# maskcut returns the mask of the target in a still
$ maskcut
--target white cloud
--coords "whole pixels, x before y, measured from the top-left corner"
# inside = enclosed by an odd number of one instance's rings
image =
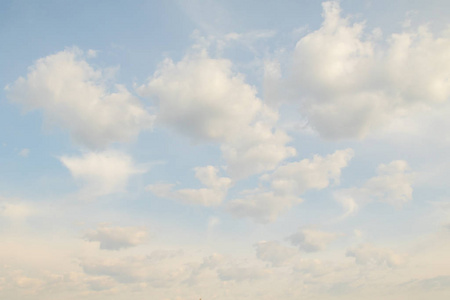
[[[282,130],[273,130],[272,126],[262,122],[258,122],[246,131],[243,130],[234,142],[223,144],[221,148],[225,159],[228,163],[227,170],[233,178],[241,179],[253,174],[274,169],[277,165],[285,159],[293,156],[297,153],[294,148],[285,146],[290,140],[289,136]]]
[[[301,194],[310,189],[323,189],[329,186],[331,179],[335,184],[339,184],[341,169],[347,166],[354,153],[352,149],[347,149],[343,150],[338,150],[335,152],[324,157],[315,154],[311,160],[307,159],[304,159],[298,162],[294,162],[283,165],[278,168],[269,176],[263,178],[270,181],[271,188],[279,194],[285,195],[286,194],[297,195]]]
[[[340,190],[334,193],[335,200],[342,204],[346,211],[344,217],[354,214],[358,209],[359,205],[373,201],[378,201],[385,202],[394,206],[399,207],[412,199],[412,194],[413,190],[412,186],[414,178],[414,175],[411,171],[406,161],[398,160],[387,164],[382,164],[378,166],[377,171],[378,175],[369,179],[362,187],[356,188],[352,188]]]
[[[234,199],[228,203],[228,208],[231,213],[239,217],[249,217],[258,222],[265,223],[272,222],[284,211],[294,205],[302,201],[300,195],[308,190],[315,189],[320,190],[329,186],[331,179],[335,184],[339,184],[339,180],[342,168],[346,167],[353,155],[353,149],[337,150],[338,151],[324,157],[316,155],[311,160],[305,159],[298,162],[287,163],[279,167],[271,174],[266,174],[261,177],[262,182],[269,182],[269,187],[260,187],[254,190],[248,190],[241,193],[241,197]]]
[[[119,250],[123,248],[127,248],[131,247],[136,246],[145,242],[148,234],[146,230],[142,228],[136,227],[114,227],[103,224],[98,227],[97,229],[88,231],[85,235],[84,238],[89,241],[94,242],[100,242],[100,249],[111,250]]]
[[[217,174],[219,170],[216,167],[210,166],[200,167],[195,168],[196,178],[206,186],[206,188],[194,189],[187,189],[173,190],[174,185],[170,184],[160,183],[147,186],[147,189],[157,196],[157,197],[173,199],[189,204],[194,204],[208,206],[213,206],[222,203],[232,183],[230,178],[224,177],[218,177]]]
[[[26,148],[22,149],[21,152],[20,150],[18,154],[23,157],[28,157],[30,152],[30,150]]]
[[[139,89],[143,95],[154,96],[158,99],[158,113],[157,120],[169,126],[182,133],[199,140],[232,140],[244,127],[245,129],[262,107],[261,101],[257,98],[255,89],[244,82],[243,76],[233,74],[231,70],[231,62],[224,59],[211,59],[204,53],[186,56],[182,61],[175,63],[167,59],[147,84]]]
[[[367,181],[364,188],[370,191],[372,199],[389,203],[390,204],[399,206],[411,200],[413,190],[411,186],[413,181],[413,174],[408,170],[410,169],[407,162],[402,160],[397,160],[386,165],[382,163],[377,169],[378,176],[372,178]]]
[[[314,229],[302,229],[297,232],[288,238],[294,246],[298,246],[300,250],[307,252],[315,252],[323,250],[327,247],[329,243],[330,243],[338,237],[338,234],[334,233],[326,232]]]
[[[299,252],[295,249],[283,246],[279,242],[275,241],[261,241],[254,245],[256,251],[256,255],[260,260],[270,262],[274,266],[280,266],[289,261]]]
[[[383,40],[379,30],[369,33],[365,32],[363,23],[352,23],[349,18],[342,18],[338,1],[331,1],[322,3],[324,20],[321,27],[301,38],[296,45],[293,55],[293,65],[288,84],[291,88],[291,99],[301,104],[301,114],[307,118],[311,126],[326,138],[339,138],[362,137],[375,128],[388,124],[400,116],[407,116],[420,105],[431,106],[449,99],[450,89],[447,80],[450,75],[450,62],[446,58],[450,48],[450,38],[447,32],[435,38],[425,26],[392,35]]]
[[[142,106],[137,98],[130,94],[124,86],[116,85],[114,92],[109,89],[107,84],[108,76],[108,70],[97,70],[88,64],[81,50],[73,48],[37,60],[34,65],[29,68],[29,72],[25,78],[21,77],[10,86],[5,87],[10,100],[22,104],[27,110],[42,109],[46,123],[67,129],[75,141],[90,148],[102,148],[114,142],[124,142],[135,138],[141,129],[150,128],[152,124],[153,118]]]
[[[349,257],[354,257],[357,264],[364,265],[373,265],[393,267],[397,267],[403,265],[406,261],[405,257],[401,255],[397,254],[391,250],[377,247],[373,245],[369,244],[363,244],[353,249],[349,249],[345,255]]]
[[[132,158],[125,154],[115,151],[111,151],[85,153],[81,156],[61,156],[60,160],[69,171],[74,179],[81,182],[83,186],[81,192],[81,196],[93,197],[116,193],[124,191],[129,179],[132,175],[145,172],[146,171],[134,165]]]
[[[301,202],[302,198],[291,196],[280,196],[276,195],[272,192],[265,192],[258,189],[252,191],[244,191],[242,197],[230,201],[227,205],[227,207],[231,214],[237,217],[244,218],[250,218],[259,223],[267,223],[275,221],[280,214],[294,205]]]
[[[290,138],[282,131],[274,128],[278,115],[261,102],[257,96],[255,88],[246,83],[242,74],[233,72],[230,60],[210,58],[204,49],[186,55],[180,62],[175,63],[171,60],[166,60],[149,80],[148,84],[140,87],[139,91],[142,95],[157,100],[158,106],[157,121],[196,141],[214,141],[220,143],[224,158],[228,163],[228,171],[234,178],[243,178],[256,173],[275,168],[277,164],[286,158],[295,155],[295,149],[285,146]]]

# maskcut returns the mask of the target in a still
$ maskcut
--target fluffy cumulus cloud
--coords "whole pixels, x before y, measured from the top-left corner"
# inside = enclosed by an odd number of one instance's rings
[[[355,213],[360,205],[373,201],[378,201],[385,202],[394,206],[399,207],[412,199],[412,194],[413,190],[412,186],[414,179],[414,175],[410,170],[408,163],[402,160],[397,160],[387,164],[382,164],[377,167],[377,176],[375,176],[366,181],[362,187],[358,187],[340,190],[335,192],[334,196],[337,201],[341,203],[346,210],[345,216],[351,215]]]
[[[287,247],[276,241],[261,241],[254,245],[256,251],[256,255],[260,260],[269,262],[274,266],[280,266],[289,261],[299,252],[296,249]]]
[[[323,23],[321,27],[301,38],[296,45],[293,55],[293,65],[289,80],[293,101],[301,104],[301,114],[307,118],[311,126],[326,138],[339,138],[362,137],[375,127],[388,123],[397,117],[406,115],[423,106],[431,106],[447,100],[450,95],[448,80],[450,73],[450,62],[446,59],[450,46],[450,37],[447,32],[436,38],[426,27],[394,34],[383,39],[380,29],[369,33],[365,31],[364,23],[352,23],[350,19],[342,17],[338,1],[323,2]]]
[[[232,183],[230,178],[226,177],[218,177],[219,170],[216,167],[210,166],[200,167],[195,168],[195,177],[207,188],[191,189],[185,189],[175,190],[173,189],[174,185],[161,183],[147,186],[147,189],[157,196],[157,197],[173,199],[184,203],[201,205],[206,206],[211,206],[220,204],[224,199]]]
[[[89,241],[94,242],[100,242],[100,249],[111,250],[119,250],[123,248],[127,248],[131,247],[136,246],[145,242],[147,238],[148,233],[144,228],[134,227],[115,227],[104,224],[98,227],[97,229],[88,231],[85,235],[84,238]]]
[[[338,234],[336,233],[327,232],[315,229],[302,229],[292,235],[288,238],[292,244],[296,246],[301,250],[307,252],[315,252],[323,250],[327,247],[329,243],[330,243],[338,237]]]
[[[287,163],[279,167],[272,173],[261,176],[262,183],[266,183],[268,187],[260,187],[254,190],[243,191],[241,197],[231,200],[228,204],[228,209],[235,215],[239,217],[249,217],[258,222],[265,223],[274,221],[282,212],[301,201],[300,195],[308,190],[314,189],[319,190],[323,189],[329,186],[332,180],[334,184],[339,184],[339,180],[342,168],[346,167],[353,155],[353,149],[337,150],[338,151],[324,157],[316,155],[311,159],[306,159],[296,162]]]
[[[346,149],[344,150],[338,150],[332,154],[323,157],[319,155],[315,155],[311,160],[306,159],[296,162],[288,163],[277,168],[273,173],[268,176],[262,177],[266,180],[269,180],[271,188],[280,194],[288,194],[299,195],[310,189],[315,189],[319,190],[325,188],[330,185],[330,181],[338,185],[342,169],[347,166],[354,154],[353,149]]]
[[[393,250],[377,247],[370,244],[362,244],[355,248],[347,250],[346,256],[355,258],[355,262],[360,265],[373,265],[380,266],[397,267],[403,265],[406,261],[405,257],[392,251]]]
[[[67,129],[75,141],[92,149],[102,148],[114,142],[123,142],[128,141],[136,137],[140,130],[151,127],[153,118],[142,106],[138,99],[131,94],[124,86],[116,85],[114,91],[108,88],[108,70],[101,70],[95,69],[87,62],[82,50],[72,48],[37,60],[34,65],[30,67],[26,77],[20,77],[10,86],[6,88],[9,99],[14,102],[22,104],[27,110],[40,109],[43,113],[45,119],[49,124]]]
[[[94,197],[125,191],[129,178],[133,175],[145,172],[145,170],[136,166],[131,157],[123,153],[109,150],[102,152],[91,152],[85,153],[81,156],[63,156],[59,159],[70,172],[73,178],[82,184],[81,196]]]
[[[281,130],[275,128],[278,116],[276,112],[270,109],[257,97],[255,88],[246,83],[243,75],[233,71],[232,63],[228,60],[211,58],[204,50],[193,51],[187,55],[179,62],[175,63],[171,60],[166,60],[149,80],[147,84],[139,88],[140,94],[155,100],[158,108],[157,121],[196,141],[212,141],[220,143],[224,157],[228,163],[228,171],[234,178],[243,178],[252,174],[275,168],[277,164],[286,158],[295,155],[295,150],[285,145],[289,142],[289,137]]]

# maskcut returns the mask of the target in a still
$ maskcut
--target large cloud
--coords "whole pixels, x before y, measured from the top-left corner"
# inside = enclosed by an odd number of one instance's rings
[[[435,38],[426,27],[394,34],[383,40],[379,29],[369,34],[364,31],[364,23],[353,23],[347,18],[341,17],[338,2],[323,2],[323,24],[319,29],[301,38],[296,45],[293,56],[293,65],[289,80],[291,88],[293,101],[301,104],[301,112],[308,120],[310,125],[324,138],[338,138],[361,137],[382,124],[386,124],[401,115],[405,116],[422,105],[431,106],[436,103],[446,101],[450,95],[448,80],[450,73],[450,62],[447,58],[450,47],[450,38],[447,32]]]
[[[13,84],[6,88],[9,99],[23,105],[27,110],[38,109],[42,110],[46,121],[52,125],[59,126],[68,130],[75,141],[90,148],[102,148],[113,142],[123,142],[135,138],[141,129],[151,127],[153,118],[142,106],[137,98],[130,94],[124,86],[116,85],[113,92],[108,87],[108,70],[97,70],[88,64],[81,50],[73,48],[37,60],[34,65],[29,68],[29,72],[25,78],[21,77]]]
[[[263,104],[256,94],[256,90],[245,82],[244,76],[232,70],[232,64],[229,60],[210,58],[205,51],[194,51],[185,56],[180,62],[175,63],[171,60],[166,60],[149,80],[147,84],[139,88],[140,94],[157,100],[158,111],[157,121],[196,141],[214,141],[220,143],[224,157],[228,163],[228,170],[234,178],[243,178],[252,174],[275,168],[279,162],[295,154],[295,150],[285,145],[290,139],[284,132],[274,127],[278,117],[276,113]]]

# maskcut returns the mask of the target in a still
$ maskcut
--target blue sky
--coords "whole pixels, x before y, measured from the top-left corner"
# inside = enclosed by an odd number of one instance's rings
[[[0,2],[0,137],[0,297],[7,299],[215,299],[219,300],[290,299],[445,299],[450,291],[450,226],[448,138],[450,103],[450,33],[448,25],[450,5],[443,1],[289,1],[262,3],[258,1],[20,1]]]

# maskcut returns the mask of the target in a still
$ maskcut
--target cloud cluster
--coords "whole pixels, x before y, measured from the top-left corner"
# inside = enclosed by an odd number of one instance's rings
[[[365,32],[364,23],[352,23],[349,18],[342,17],[338,1],[323,2],[323,24],[319,29],[308,34],[299,40],[293,53],[292,68],[288,81],[292,101],[300,104],[301,114],[307,118],[310,125],[323,137],[332,139],[362,137],[373,129],[390,122],[395,118],[406,115],[419,108],[448,100],[450,93],[448,82],[450,74],[450,63],[447,58],[447,54],[450,50],[450,37],[447,32],[436,38],[425,26],[394,34],[384,39],[379,28],[370,33]]]
[[[394,206],[399,207],[412,199],[412,194],[413,190],[412,186],[414,178],[413,173],[411,172],[407,162],[402,160],[397,160],[387,164],[382,164],[377,167],[377,176],[372,177],[364,183],[362,187],[357,187],[339,190],[334,193],[335,198],[346,210],[345,217],[355,213],[360,205],[373,201],[385,202]]]
[[[61,127],[69,131],[72,138],[78,143],[92,149],[103,148],[114,142],[123,142],[128,141],[136,137],[141,129],[151,128],[154,119],[142,106],[138,99],[131,94],[124,86],[116,85],[113,92],[108,86],[108,70],[96,70],[87,62],[85,56],[81,50],[73,48],[37,60],[34,65],[30,67],[26,78],[20,77],[10,86],[5,87],[10,100],[21,104],[28,110],[38,109],[42,110],[46,122],[54,126]]]
[[[187,189],[173,190],[174,185],[161,183],[147,186],[147,189],[157,196],[157,197],[173,199],[184,203],[208,206],[220,205],[224,199],[232,183],[230,178],[226,177],[218,177],[217,173],[219,171],[216,167],[210,166],[200,167],[195,168],[195,177],[207,188],[193,189]]]
[[[187,54],[181,61],[175,63],[169,59],[164,62],[147,83],[139,88],[140,94],[154,100],[157,104],[157,121],[190,138],[194,141],[211,141],[220,143],[223,155],[228,164],[228,172],[235,178],[244,178],[250,175],[275,168],[285,158],[295,155],[295,150],[291,147],[286,146],[290,139],[284,131],[274,128],[278,117],[277,113],[269,108],[257,97],[255,88],[246,83],[243,75],[233,71],[230,60],[210,58],[204,49]]]
[[[325,157],[315,155],[312,160],[306,159],[296,162],[287,163],[277,168],[273,173],[264,175],[260,178],[263,183],[268,183],[268,187],[263,186],[256,189],[243,191],[241,197],[230,201],[227,205],[230,212],[236,216],[241,217],[248,217],[253,219],[258,222],[265,223],[274,221],[280,213],[303,200],[300,197],[302,193],[312,189],[320,190],[329,186],[331,181],[338,185],[342,167],[346,167],[353,155],[353,149],[346,149],[344,150],[339,150]]]

